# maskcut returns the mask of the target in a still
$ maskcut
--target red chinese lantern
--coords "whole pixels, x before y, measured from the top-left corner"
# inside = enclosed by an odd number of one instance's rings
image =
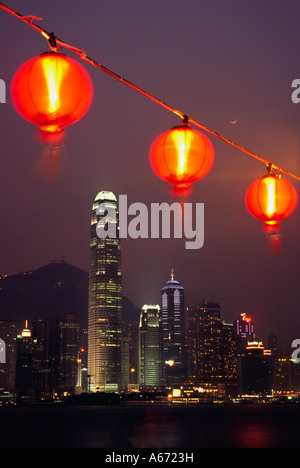
[[[89,75],[83,66],[76,61],[60,53],[47,52],[25,62],[17,71],[13,78],[11,86],[11,95],[14,106],[23,118],[38,126],[41,132],[42,141],[55,144],[63,141],[65,127],[75,123],[85,115],[91,104],[93,96],[93,85]]]
[[[269,173],[252,183],[246,194],[246,205],[250,213],[255,217],[263,221],[264,232],[269,235],[278,235],[281,221],[291,215],[294,211],[297,205],[298,199],[298,195],[296,190],[290,182],[282,178],[280,174]]]
[[[185,196],[189,194],[193,183],[203,178],[210,170],[214,161],[214,149],[209,139],[199,131],[194,129],[186,123],[183,124],[163,133],[156,138],[152,144],[150,149],[149,156],[150,163],[154,172],[159,177],[173,185],[173,194],[176,196]]]

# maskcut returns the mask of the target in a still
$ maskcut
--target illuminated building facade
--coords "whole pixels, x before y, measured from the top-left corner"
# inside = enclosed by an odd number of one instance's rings
[[[236,331],[233,323],[222,322],[222,351],[223,367],[224,379],[230,382],[237,381],[238,373],[238,361],[237,346]]]
[[[92,209],[91,224],[90,255],[88,321],[88,369],[89,391],[120,391],[122,368],[121,364],[122,348],[122,290],[121,267],[121,251],[120,240],[118,236],[118,205],[115,195],[111,192],[101,190],[95,198]],[[99,238],[97,234],[97,224],[104,216],[110,225],[116,224],[116,237]],[[99,215],[99,209],[103,214]],[[110,219],[110,213],[114,215]]]
[[[235,321],[236,325],[236,331],[237,335],[238,349],[240,353],[243,352],[248,343],[248,342],[252,342],[256,340],[256,336],[254,332],[254,327],[252,318],[248,316],[244,313],[242,313],[239,319]]]
[[[161,304],[162,318],[163,340],[163,376],[164,384],[168,386],[174,383],[179,383],[184,381],[187,375],[186,362],[185,326],[184,288],[178,281],[174,279],[174,273],[172,269],[171,278],[161,290]]]
[[[245,353],[239,357],[239,390],[240,394],[255,395],[261,395],[270,394],[272,391],[272,382],[273,378],[272,369],[273,364],[271,351],[264,348],[262,342],[252,341],[254,342],[249,342],[245,349]]]
[[[294,362],[290,354],[282,354],[275,359],[273,365],[274,369],[273,376],[273,389],[275,393],[282,394],[290,393],[295,392],[300,392],[300,374],[299,363]]]
[[[162,323],[160,305],[149,305],[145,304],[141,310],[139,326],[139,340],[140,362],[140,385],[145,386],[160,387],[162,384]]]
[[[124,385],[133,384],[138,385],[139,379],[139,316],[138,316],[132,320],[123,317],[123,340],[128,348],[128,352],[125,353],[126,358],[126,362],[124,364],[122,356],[122,365],[124,372]],[[126,375],[128,376],[127,381],[126,380]]]
[[[188,361],[189,378],[197,382],[217,381],[223,379],[222,344],[222,325],[220,315],[220,306],[216,303],[211,303],[203,300],[200,304],[187,308],[187,339]]]
[[[25,322],[25,327],[22,331],[17,337],[17,349],[16,372],[16,388],[21,398],[27,396],[33,392],[32,378],[32,338],[30,329],[28,327],[28,321]]]
[[[55,354],[57,362],[55,367],[56,375],[56,379],[55,386],[56,392],[60,395],[64,393],[74,394],[76,386],[78,373],[78,363],[77,363],[79,347],[79,337],[80,329],[79,324],[75,316],[70,315],[58,320],[56,324],[56,331]]]
[[[222,365],[224,382],[226,391],[226,395],[229,397],[233,396],[237,396],[238,390],[238,361],[237,338],[236,331],[235,327],[233,323],[222,322]]]
[[[53,395],[54,385],[54,374],[55,376],[54,366],[55,362],[54,355],[53,333],[51,320],[47,317],[38,317],[32,320],[32,335],[33,357],[32,355],[33,363],[33,385],[37,398],[48,398]]]

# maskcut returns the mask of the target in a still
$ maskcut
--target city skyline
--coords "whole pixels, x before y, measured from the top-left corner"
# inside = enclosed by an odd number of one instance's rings
[[[221,315],[220,305],[204,301],[182,311],[183,287],[174,279],[173,269],[170,278],[161,289],[161,306],[145,304],[135,317],[122,316],[122,342],[125,346],[119,359],[122,363],[122,384],[118,386],[116,376],[121,373],[116,354],[102,354],[101,347],[116,346],[117,342],[111,331],[103,328],[103,309],[98,320],[98,338],[94,334],[94,325],[90,326],[90,316],[88,330],[79,325],[81,319],[66,309],[62,316],[57,311],[50,316],[44,313],[23,322],[8,319],[0,320],[1,335],[5,340],[7,358],[2,366],[2,391],[16,391],[18,401],[51,397],[58,398],[67,394],[75,395],[98,392],[115,392],[129,395],[139,390],[143,393],[151,389],[159,394],[169,388],[177,397],[179,388],[191,396],[191,388],[195,392],[218,392],[218,398],[233,398],[244,394],[247,385],[246,394],[265,392],[269,395],[275,392],[298,390],[298,366],[292,363],[292,356],[277,348],[277,336],[270,335],[267,345],[256,335],[252,318],[243,314],[232,323],[228,323]],[[130,346],[139,360],[135,370],[137,381],[132,381],[130,375],[133,363]],[[89,339],[83,337],[91,333],[91,344],[88,350],[81,347]],[[180,315],[184,313],[185,331],[182,338]],[[115,315],[114,321],[110,321],[109,328],[115,327],[118,313],[110,311],[110,315]],[[64,288],[64,282],[59,281],[59,273],[55,284],[60,283],[60,288]],[[96,350],[96,366],[90,360]],[[139,331],[137,340],[134,331],[134,321]],[[100,352],[95,346],[95,340],[100,342]],[[89,286],[94,290],[93,276]],[[292,374],[287,379],[288,365]],[[92,226],[96,224],[93,212]],[[93,229],[90,243],[93,244]],[[92,253],[92,267],[95,259]],[[8,386],[10,374],[12,380]],[[33,294],[38,291],[31,289]]]
[[[224,313],[222,305],[215,301],[211,301],[208,299],[204,299],[199,296],[197,301],[192,302],[188,299],[184,308],[185,315],[187,315],[189,310],[199,306],[199,304],[206,303],[215,304],[220,311],[224,323],[228,322],[232,324],[239,318],[242,327],[253,327],[253,321],[256,322],[256,317],[250,314],[246,314],[242,312],[233,317],[227,317]],[[251,340],[254,341],[263,342],[265,346],[272,335],[276,336],[280,350],[284,353],[292,353],[295,347],[290,342],[287,346],[283,346],[282,335],[280,333],[274,333],[272,326],[262,329],[260,328],[256,334],[253,334]],[[174,268],[171,268],[169,272],[169,279],[165,282],[164,286],[153,292],[149,297],[158,297],[160,302],[162,293],[169,284],[179,285],[180,289],[185,289],[175,278]],[[77,265],[72,265],[65,261],[64,257],[52,258],[50,264],[44,265],[36,270],[37,272],[46,268],[51,265],[58,264],[63,264],[72,268],[78,269]],[[143,305],[135,303],[131,297],[125,296],[137,311],[136,319],[139,320],[139,315]],[[28,319],[28,315],[31,316],[31,321],[34,316],[30,313],[21,317],[19,313],[17,318],[12,318],[18,323],[22,323]],[[27,275],[31,276],[34,271],[30,270],[27,272],[21,271],[9,277],[11,278],[19,276],[23,277]],[[95,231],[96,225],[95,204],[94,206],[92,218],[91,229]],[[81,312],[79,313],[80,321],[85,323],[84,314],[84,307],[81,306]],[[9,314],[5,313],[0,318],[4,320],[9,320]],[[87,300],[86,315],[86,319],[88,323],[89,308]],[[46,311],[46,315],[49,314],[49,309],[47,306]],[[98,194],[105,193],[111,193],[106,191],[103,191]],[[49,300],[51,297],[45,297],[45,301]],[[3,277],[4,281],[8,275],[4,275]],[[246,319],[245,325],[243,321],[244,316]],[[77,310],[77,314],[80,309],[80,304]],[[41,289],[38,294],[43,294]],[[82,303],[82,296],[79,301]],[[89,272],[85,272],[89,277]],[[22,287],[20,283],[17,287]],[[145,305],[145,300],[141,303]],[[5,285],[2,289],[6,290]],[[36,310],[36,304],[33,309]]]
[[[202,305],[203,304],[214,304],[221,315],[221,321],[233,325],[236,320],[240,325],[237,329],[237,334],[240,335],[240,339],[244,336],[244,346],[247,341],[245,337],[249,337],[249,341],[255,341],[267,343],[270,336],[274,335],[280,341],[280,333],[276,336],[269,327],[265,331],[256,329],[256,333],[253,333],[253,322],[255,322],[255,317],[241,313],[234,317],[232,321],[229,321],[228,317],[224,316],[221,304],[204,299],[200,299],[195,302],[188,302],[184,308],[184,313],[187,317],[189,311]],[[21,271],[14,275],[10,276],[3,275],[3,280],[13,278],[31,276],[36,272],[46,269],[51,265],[63,265],[77,269],[75,265],[68,264],[63,257],[55,259],[52,259],[50,264],[42,266],[36,270],[31,270],[27,272]],[[11,319],[15,324],[19,324],[22,331],[24,322],[31,323],[38,317],[38,314],[34,315],[25,313],[21,317],[18,313],[16,318],[14,315]],[[174,283],[184,290],[179,281],[175,280],[175,275],[174,268],[171,268],[169,278],[159,290],[158,295],[162,300],[162,291],[165,291],[166,285]],[[145,302],[142,306],[133,302],[130,297],[125,296],[129,301],[130,307],[132,307],[136,313],[135,320],[139,321],[141,312],[145,306],[150,307]],[[85,307],[81,303],[74,314],[78,317],[82,327],[86,328],[83,311]],[[54,272],[54,276],[50,279],[63,287],[63,282],[58,279],[55,280],[56,275]],[[6,314],[0,317],[5,321],[9,321],[11,310]],[[48,286],[44,282],[40,294],[46,288],[55,286],[50,282]],[[288,353],[293,351],[289,348],[281,348],[282,353]],[[9,293],[11,285],[7,288],[3,284],[1,289]],[[86,306],[86,323],[88,326],[88,300]],[[16,292],[22,291],[19,282],[16,286]],[[44,315],[47,317],[51,310],[47,308]],[[72,302],[67,306],[71,311]],[[80,289],[84,286],[79,282]],[[46,301],[49,301],[50,297],[46,297]],[[129,313],[132,320],[132,311]],[[61,278],[59,272],[57,278]],[[126,315],[126,311],[123,315],[123,319]],[[62,310],[60,307],[60,314],[62,314]],[[36,311],[36,304],[33,309]],[[252,330],[251,334],[247,329]],[[75,281],[75,287],[78,287]],[[159,308],[162,308],[161,302]],[[89,272],[85,272],[89,276]],[[29,321],[27,316],[30,316]],[[152,307],[159,307],[157,305]]]
[[[254,6],[252,2],[201,2],[191,1],[188,8],[181,2],[132,2],[129,6],[119,1],[109,5],[87,4],[83,22],[81,3],[43,5],[15,0],[10,5],[23,14],[33,14],[44,18],[42,25],[69,42],[84,48],[87,53],[133,81],[248,148],[299,174],[299,107],[291,99],[293,79],[298,78],[297,49],[299,5],[265,1]],[[45,39],[23,23],[1,11],[1,37],[7,45],[3,50],[0,77],[6,84],[6,103],[0,103],[2,162],[1,184],[3,196],[0,201],[2,214],[1,273],[27,271],[48,263],[52,257],[64,256],[69,263],[89,271],[89,208],[96,192],[108,188],[117,195],[126,194],[130,203],[143,202],[148,206],[151,202],[174,201],[166,185],[153,174],[148,162],[148,150],[156,135],[180,123],[178,119],[87,65],[95,87],[95,98],[90,110],[83,120],[68,129],[62,160],[65,165],[55,185],[50,185],[31,173],[44,147],[35,139],[35,128],[16,114],[9,95],[9,86],[15,70],[27,59],[48,49]],[[215,149],[215,162],[210,174],[194,186],[190,201],[205,203],[205,245],[196,252],[188,252],[182,239],[122,239],[124,285],[124,294],[139,306],[159,301],[159,291],[173,266],[184,286],[189,305],[195,304],[203,299],[220,303],[223,317],[230,321],[244,312],[254,317],[259,330],[272,329],[286,350],[298,338],[300,293],[298,286],[299,240],[300,224],[299,207],[293,215],[282,223],[281,252],[277,257],[270,252],[259,221],[249,216],[244,203],[245,191],[253,180],[265,173],[265,167],[210,136]]]

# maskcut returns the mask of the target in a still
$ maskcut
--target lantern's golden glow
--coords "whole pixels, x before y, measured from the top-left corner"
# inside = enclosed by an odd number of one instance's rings
[[[186,132],[173,132],[172,136],[174,140],[174,146],[178,148],[178,162],[177,173],[179,177],[182,177],[187,171],[188,154],[190,149],[191,143],[191,134]]]
[[[270,177],[266,178],[265,178],[264,182],[266,183],[267,187],[267,201],[266,199],[267,205],[267,214],[269,217],[273,216],[276,211],[276,203],[275,184],[275,179]]]
[[[22,117],[39,127],[43,136],[47,139],[47,134],[51,138],[50,134],[63,134],[64,128],[76,122],[83,117],[88,110],[91,104],[93,96],[93,85],[88,73],[83,66],[76,61],[62,54],[58,53],[49,52],[33,58],[24,63],[17,71],[13,79],[11,86],[11,92],[13,104]]]
[[[264,229],[266,233],[278,233],[279,229],[280,221],[291,215],[294,211],[297,205],[298,199],[298,195],[296,190],[292,184],[277,174],[270,173],[252,183],[246,194],[246,205],[250,213],[255,217],[263,221]]]
[[[157,137],[151,146],[149,154],[150,163],[154,172],[160,177],[173,185],[173,192],[175,195],[182,196],[189,194],[191,189],[191,185],[205,176],[210,170],[214,161],[214,150],[210,141],[205,135],[186,124],[182,124],[181,126],[175,127]]]
[[[42,63],[42,68],[44,73],[44,77],[47,85],[48,91],[48,111],[50,115],[58,111],[61,105],[60,100],[60,89],[62,80],[67,71],[67,62],[63,61],[55,62],[48,56],[46,56]]]

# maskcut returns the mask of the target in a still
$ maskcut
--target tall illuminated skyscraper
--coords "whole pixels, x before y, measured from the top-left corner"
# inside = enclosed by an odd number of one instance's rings
[[[122,290],[121,267],[121,248],[118,233],[118,204],[115,195],[108,191],[100,191],[95,199],[92,207],[91,226],[90,253],[89,288],[88,321],[88,375],[90,391],[120,391],[121,377],[121,364],[122,324]],[[99,237],[97,233],[97,224],[102,218],[112,227],[115,227],[116,237]]]
[[[187,308],[187,333],[189,373],[189,378],[197,382],[217,381],[221,380],[223,376],[222,361],[222,324],[219,304],[203,301],[199,304]]]
[[[184,295],[184,288],[178,281],[174,279],[174,272],[172,270],[170,279],[161,290],[161,305],[162,317],[163,339],[163,376],[164,384],[168,386],[174,383],[183,383],[187,375],[186,360],[185,331],[185,318]]]
[[[139,342],[140,364],[140,383],[145,386],[160,387],[162,384],[162,324],[160,306],[158,305],[151,305],[145,304],[142,308],[140,315],[139,330]]]

